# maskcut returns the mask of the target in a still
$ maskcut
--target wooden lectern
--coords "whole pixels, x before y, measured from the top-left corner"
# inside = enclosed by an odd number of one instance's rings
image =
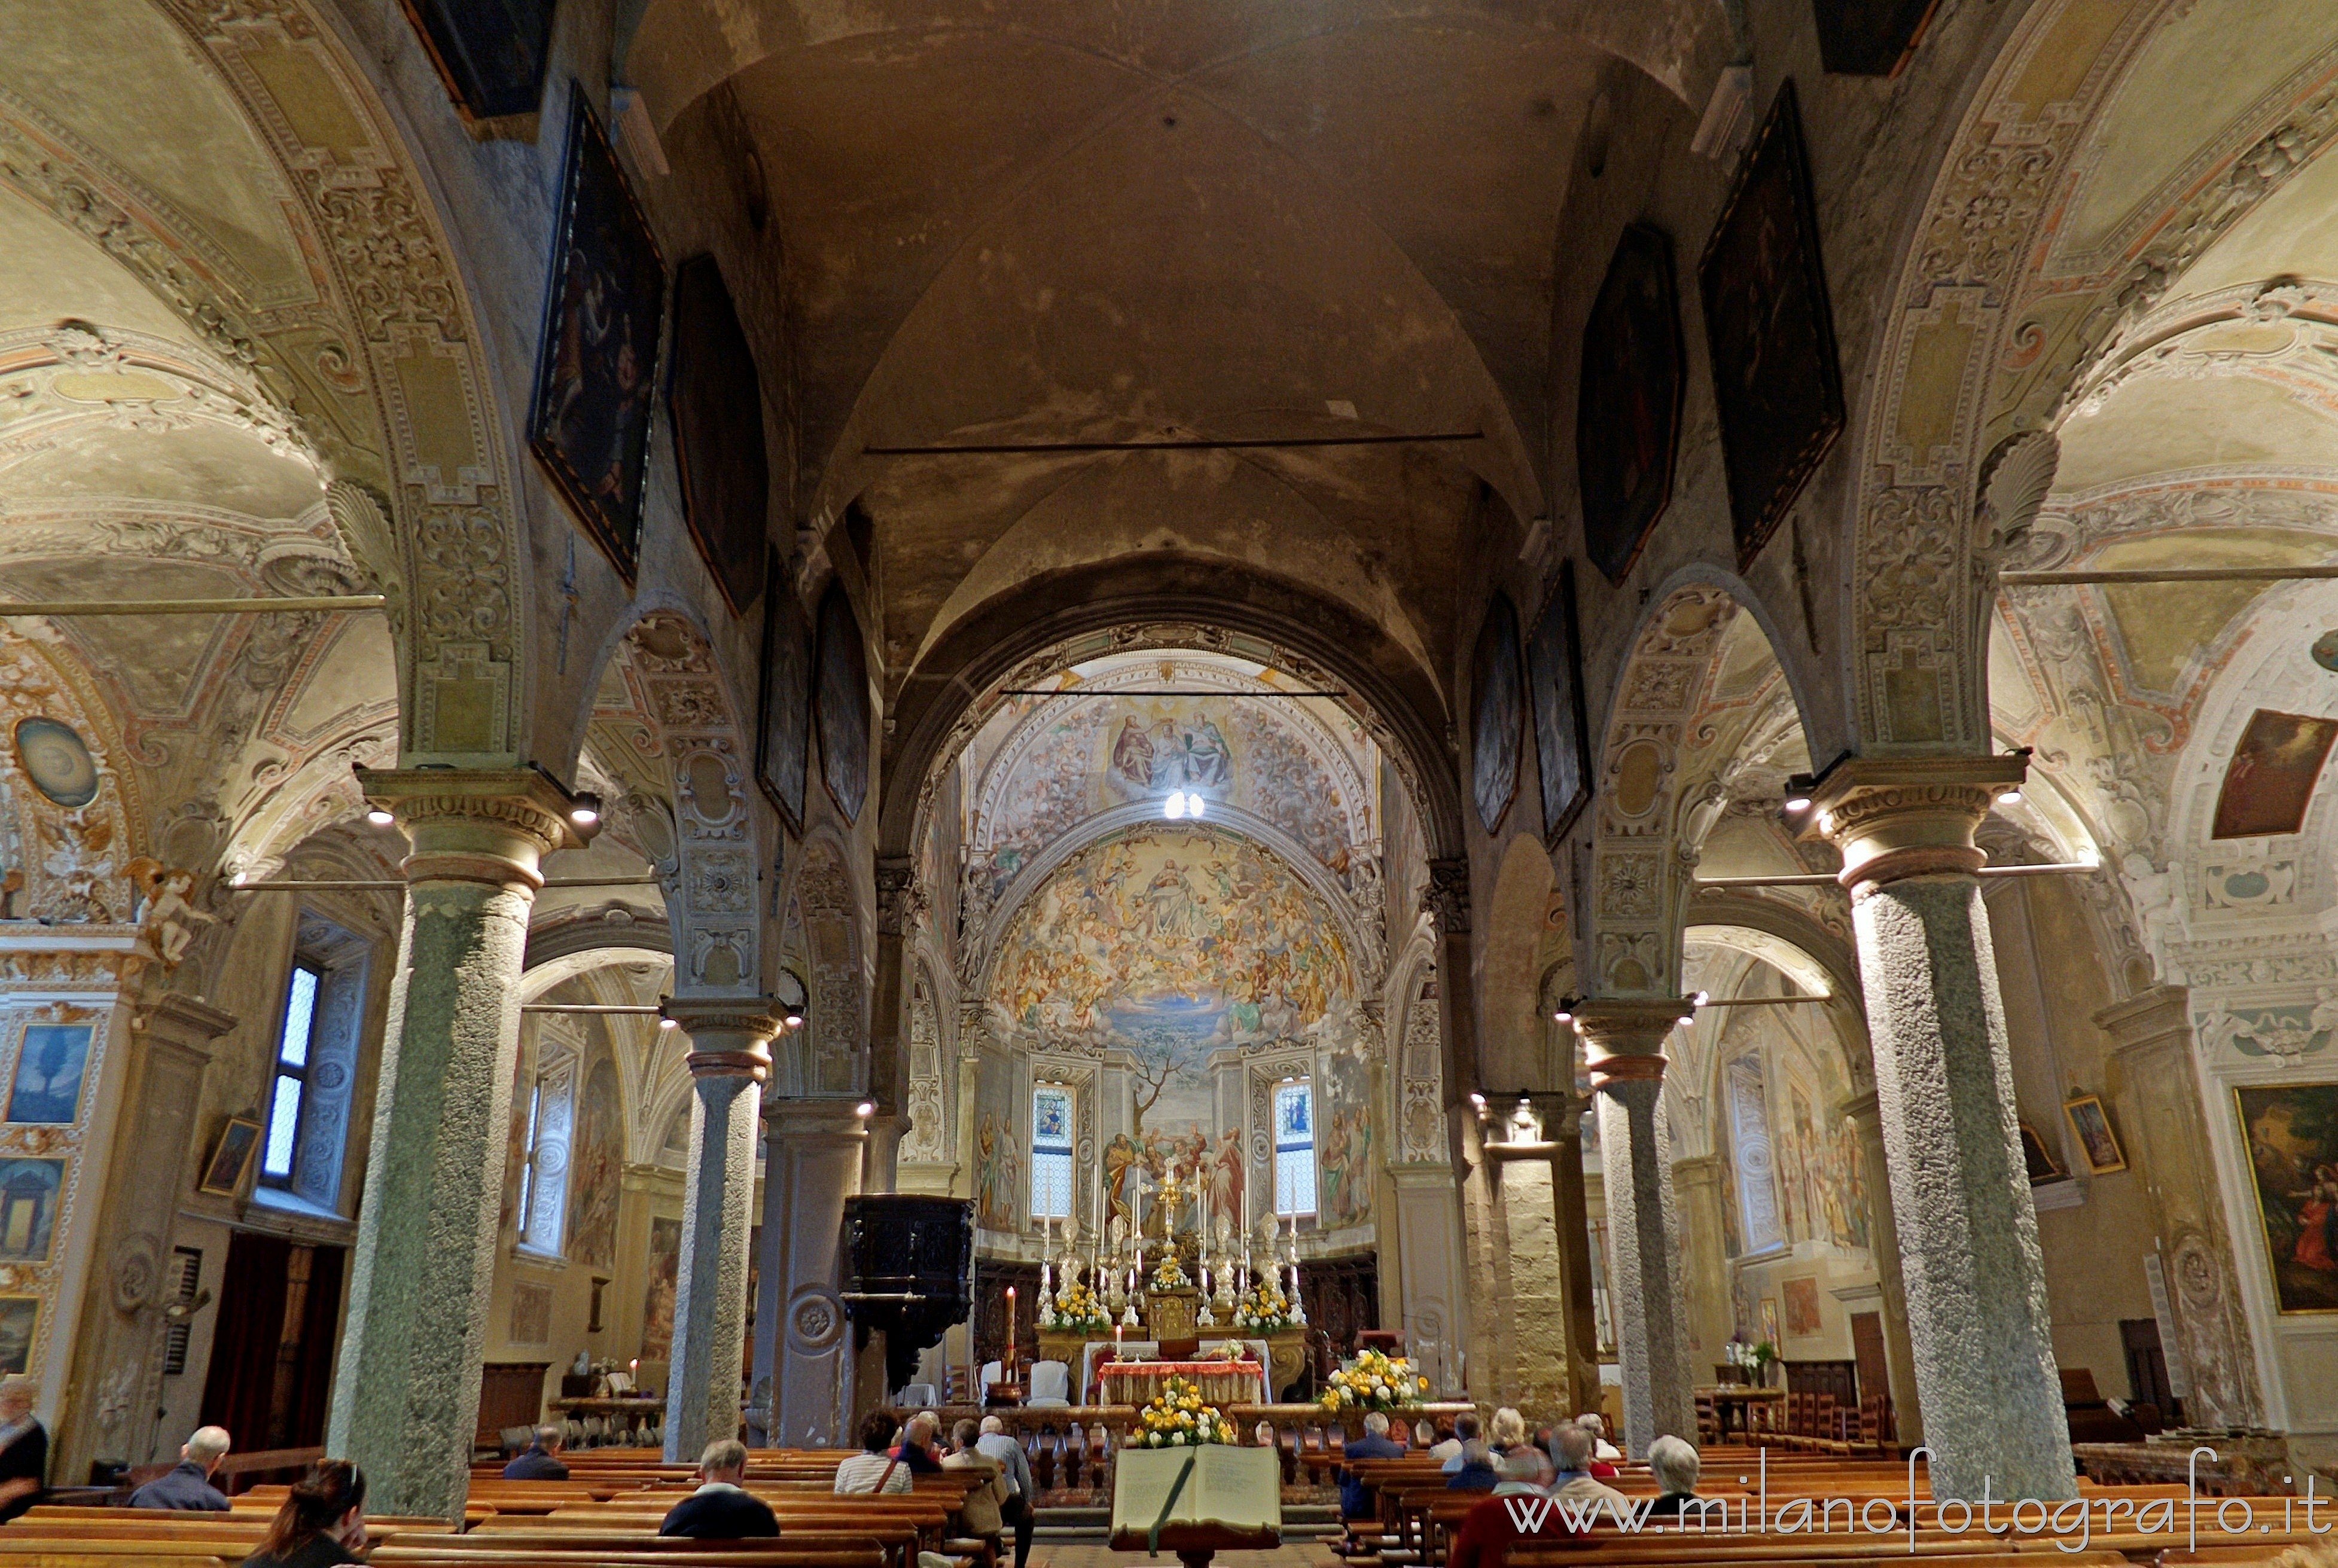
[[[1281,1457],[1271,1448],[1208,1445],[1198,1447],[1124,1448],[1116,1454],[1110,1544],[1116,1551],[1171,1551],[1186,1568],[1204,1568],[1218,1550],[1270,1550],[1281,1544]]]

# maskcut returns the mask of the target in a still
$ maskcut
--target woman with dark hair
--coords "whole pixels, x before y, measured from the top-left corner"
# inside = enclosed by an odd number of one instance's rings
[[[355,1465],[344,1460],[322,1460],[311,1466],[307,1475],[291,1488],[258,1551],[245,1561],[242,1568],[318,1568],[362,1561],[355,1553],[367,1544],[363,1524],[364,1476]]]

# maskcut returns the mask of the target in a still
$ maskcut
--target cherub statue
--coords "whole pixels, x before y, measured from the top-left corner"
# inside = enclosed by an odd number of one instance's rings
[[[142,896],[138,922],[143,940],[166,970],[175,969],[184,956],[195,936],[190,923],[217,924],[217,916],[194,907],[186,898],[196,879],[193,872],[166,867],[150,858],[142,857],[130,863],[126,870]]]

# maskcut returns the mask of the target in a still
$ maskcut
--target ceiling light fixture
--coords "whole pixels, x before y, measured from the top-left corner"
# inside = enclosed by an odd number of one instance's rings
[[[367,811],[366,816],[368,822],[377,827],[386,827],[393,825],[395,821],[394,814],[384,808],[375,807]]]
[[[1808,810],[1812,801],[1806,796],[1796,796],[1784,799],[1783,808],[1789,812],[1798,813]]]
[[[865,1119],[873,1115],[876,1107],[873,1102],[864,1101],[856,1105],[856,1114],[860,1117]]]
[[[1183,790],[1174,790],[1168,795],[1164,802],[1164,818],[1171,820],[1184,819],[1187,814],[1186,796]]]
[[[1997,804],[2003,806],[2011,806],[2020,804],[2023,798],[2021,791],[2017,787],[2004,790],[1997,798]]]
[[[660,1018],[659,1026],[660,1030],[673,1030],[678,1027],[678,1024],[675,1019],[669,1017]]]
[[[573,823],[580,827],[591,827],[600,820],[600,797],[592,793],[579,793],[575,799],[569,814]]]
[[[785,1027],[791,1031],[800,1029],[803,1024],[803,1016],[799,1013],[790,1012],[783,1019]]]

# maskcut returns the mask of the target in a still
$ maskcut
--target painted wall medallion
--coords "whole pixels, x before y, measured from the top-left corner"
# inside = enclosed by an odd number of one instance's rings
[[[72,809],[86,805],[96,798],[100,781],[93,758],[78,732],[61,720],[37,716],[20,720],[15,734],[18,763],[36,789],[54,803]]]

